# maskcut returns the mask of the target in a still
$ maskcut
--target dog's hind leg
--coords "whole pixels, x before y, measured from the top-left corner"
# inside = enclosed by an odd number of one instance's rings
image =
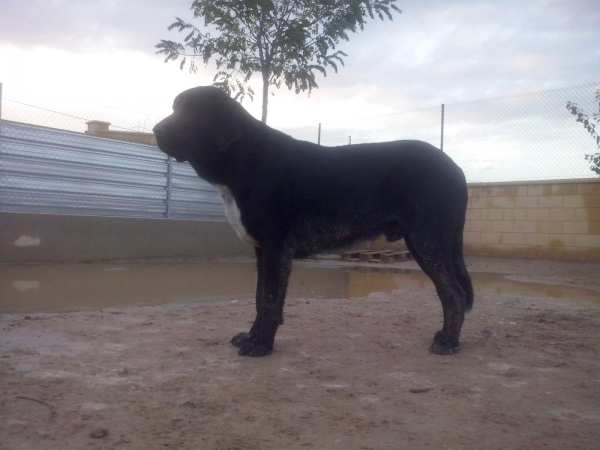
[[[417,232],[405,237],[407,246],[417,263],[433,282],[442,305],[444,317],[443,328],[435,334],[432,344],[429,349],[432,353],[443,354],[449,354],[458,352],[459,346],[459,339],[467,303],[466,293],[458,279],[455,271],[452,250],[452,239],[448,236],[442,236],[446,233],[437,234]]]
[[[463,255],[463,230],[462,227],[457,230],[452,251],[453,257],[453,264],[457,279],[465,293],[465,311],[469,311],[472,309],[474,301],[474,292],[471,278],[467,270]]]
[[[257,266],[258,271],[256,301],[256,320],[248,333],[239,333],[230,342],[239,348],[238,354],[246,356],[265,356],[270,354],[273,350],[275,336],[278,326],[283,323],[283,310],[288,281],[292,265],[292,258],[295,248],[291,246],[282,246],[282,249],[275,250],[271,249],[256,248]]]

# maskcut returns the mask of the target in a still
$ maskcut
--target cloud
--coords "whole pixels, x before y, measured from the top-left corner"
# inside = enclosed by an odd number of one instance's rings
[[[597,0],[452,0],[423,0],[419,2],[397,1],[403,12],[391,21],[368,21],[364,31],[350,35],[350,42],[341,42],[338,48],[349,54],[339,72],[317,77],[320,89],[298,95],[285,89],[275,90],[269,104],[269,124],[304,139],[316,141],[318,123],[322,123],[322,143],[334,145],[362,141],[415,138],[440,145],[440,104],[447,104],[447,150],[462,163],[472,180],[483,180],[515,165],[514,160],[538,177],[546,177],[568,166],[568,161],[579,161],[578,176],[586,176],[588,169],[582,154],[594,151],[593,142],[563,108],[566,99],[580,102],[592,98],[589,93],[576,97],[574,92],[548,93],[548,100],[534,100],[535,105],[545,104],[544,113],[530,105],[528,96],[464,105],[470,101],[600,81],[600,11]],[[0,0],[0,77],[6,98],[85,118],[111,121],[116,126],[146,129],[158,118],[170,113],[171,100],[178,92],[198,84],[209,84],[214,74],[213,68],[201,68],[197,76],[179,70],[177,63],[163,64],[154,47],[162,39],[178,40],[181,36],[166,29],[177,15],[189,21],[191,0]],[[49,112],[42,112],[5,100],[2,117],[14,120],[47,120]],[[242,104],[256,117],[260,117],[260,80],[253,80],[257,101]],[[85,120],[74,120],[68,126],[61,122],[35,122],[44,125],[84,131]],[[530,130],[541,135],[531,137]]]
[[[371,23],[361,35],[351,36],[351,42],[339,46],[350,55],[339,74],[319,80],[322,88],[344,91],[344,95],[350,95],[359,87],[376,87],[371,91],[375,100],[388,104],[396,100],[410,108],[436,103],[471,100],[514,92],[543,89],[595,81],[600,73],[600,52],[594,43],[600,41],[600,13],[591,1],[575,1],[573,9],[565,7],[562,2],[549,2],[540,0],[525,3],[516,1],[484,2],[423,2],[416,8],[409,4],[403,10],[403,14],[391,23]]]
[[[336,74],[330,69],[327,77],[316,76],[320,87],[309,97],[305,94],[296,95],[285,88],[275,91],[270,100],[270,120],[275,123],[333,121],[343,121],[349,116],[373,116],[489,97],[597,81],[600,70],[600,11],[595,0],[500,0],[492,2],[485,0],[424,0],[420,2],[399,2],[402,14],[394,14],[394,21],[369,20],[363,32],[350,35],[350,42],[341,42],[338,48],[347,52],[346,65]],[[0,12],[0,47],[12,47],[21,51],[23,59],[35,60],[41,53],[40,47],[64,53],[51,72],[83,72],[75,67],[78,55],[82,64],[95,64],[89,53],[103,54],[101,60],[110,67],[94,66],[93,70],[126,72],[130,75],[122,81],[143,77],[149,85],[154,75],[148,71],[152,64],[141,63],[140,54],[153,61],[162,61],[153,48],[160,39],[179,39],[179,35],[166,29],[177,15],[189,20],[191,0],[3,0]],[[190,86],[212,80],[214,70],[201,68],[200,76],[188,75]],[[260,114],[260,84],[256,82],[257,101],[243,103],[254,114]],[[10,61],[0,61],[0,74],[17,71],[9,67]],[[162,70],[155,83],[166,83]],[[118,77],[110,76],[109,82],[119,83]],[[112,62],[109,54],[122,55]],[[130,63],[122,54],[131,52]]]
[[[152,53],[159,40],[170,36],[167,28],[174,20],[175,16],[191,19],[190,0],[45,0],[3,0],[0,10],[0,45],[9,45],[25,48],[32,48],[41,46],[76,52],[84,52],[108,50],[131,50]]]

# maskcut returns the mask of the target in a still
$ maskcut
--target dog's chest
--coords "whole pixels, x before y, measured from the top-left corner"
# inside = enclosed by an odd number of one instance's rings
[[[241,214],[234,197],[227,186],[223,185],[214,184],[214,186],[219,192],[223,200],[225,207],[225,214],[230,224],[234,229],[240,239],[247,243],[256,247],[261,247],[258,243],[247,231],[243,225],[241,219]]]

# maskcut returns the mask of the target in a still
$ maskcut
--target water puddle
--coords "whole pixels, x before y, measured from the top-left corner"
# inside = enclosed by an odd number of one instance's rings
[[[211,262],[185,263],[113,264],[76,264],[20,265],[0,267],[0,313],[90,309],[143,304],[148,305],[209,301],[253,299],[255,286],[255,265],[250,262]],[[296,264],[290,282],[287,298],[342,298],[365,297],[374,292],[390,292],[397,289],[416,289],[435,290],[430,280],[419,270],[372,267],[356,267],[318,262],[310,264]],[[600,292],[596,289],[543,282],[525,281],[497,274],[471,273],[477,295],[487,294],[531,298],[559,298],[588,301],[600,303]]]

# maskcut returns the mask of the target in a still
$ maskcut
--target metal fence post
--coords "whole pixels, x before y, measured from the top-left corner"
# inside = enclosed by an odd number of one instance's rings
[[[445,108],[445,104],[442,104],[441,107],[441,136],[440,147],[441,151],[444,151],[444,130]]]
[[[169,155],[167,158],[167,171],[166,202],[166,206],[165,217],[170,219],[171,215],[171,207],[172,185],[172,179],[173,175],[172,166],[172,159]]]
[[[320,145],[321,139],[321,123],[319,123],[318,128],[318,145]]]
[[[2,149],[2,96],[3,98],[2,89],[3,85],[0,81],[0,155],[1,157]]]

